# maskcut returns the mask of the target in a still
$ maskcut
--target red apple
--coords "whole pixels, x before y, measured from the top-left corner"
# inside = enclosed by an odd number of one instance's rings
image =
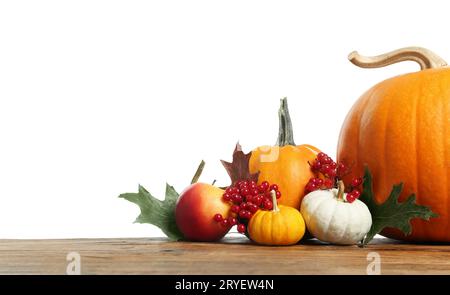
[[[226,219],[229,215],[230,205],[222,200],[223,190],[215,186],[203,183],[195,183],[184,190],[181,194],[177,202],[175,212],[176,224],[186,239],[193,241],[215,241],[220,239],[230,230],[230,226],[223,227],[220,223],[213,220],[214,215],[219,213]]]

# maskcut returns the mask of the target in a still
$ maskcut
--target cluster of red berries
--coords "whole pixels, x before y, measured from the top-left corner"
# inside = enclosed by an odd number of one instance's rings
[[[271,192],[274,191],[278,200],[281,196],[281,193],[277,184],[270,184],[266,181],[264,181],[259,185],[254,181],[239,181],[227,188],[223,196],[223,200],[232,204],[230,209],[231,213],[229,218],[225,218],[220,214],[215,214],[213,218],[216,222],[220,222],[222,226],[227,227],[237,225],[238,232],[242,233],[246,233],[246,225],[255,212],[260,209],[265,210],[271,210],[273,207],[272,196]]]
[[[347,174],[350,173],[350,169],[342,162],[337,163],[330,157],[326,153],[320,152],[315,159],[310,165],[313,172],[320,175],[320,174],[324,177],[319,177],[311,178],[307,184],[305,188],[305,192],[307,193],[321,189],[330,189],[336,187],[337,181]],[[361,193],[358,188],[362,183],[362,177],[356,177],[352,179],[351,184],[347,189],[348,192],[346,198],[347,202],[351,203],[360,197]]]
[[[352,179],[350,189],[349,187],[349,191],[346,196],[346,201],[350,203],[351,203],[360,197],[361,193],[361,192],[358,188],[362,183],[363,181],[361,177],[356,177]]]
[[[349,170],[346,165],[342,162],[337,163],[330,157],[326,154],[321,151],[311,165],[311,169],[315,172],[319,172],[329,179],[333,179],[337,177],[341,178],[350,171]]]
[[[311,178],[307,184],[305,188],[306,193],[321,189],[330,189],[334,187],[334,181],[328,178],[324,178],[324,179],[316,177],[317,178]]]

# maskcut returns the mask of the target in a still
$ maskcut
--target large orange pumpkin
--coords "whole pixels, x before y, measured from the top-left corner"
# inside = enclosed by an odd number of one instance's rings
[[[349,59],[355,64],[363,68],[380,67],[406,60],[412,60],[420,63],[421,71],[406,74],[388,79],[374,86],[359,98],[350,111],[343,125],[338,145],[338,160],[353,166],[353,175],[362,175],[363,167],[367,164],[373,176],[375,197],[378,202],[384,202],[390,193],[393,184],[404,182],[404,189],[399,201],[401,201],[414,192],[417,196],[417,203],[431,207],[439,216],[428,221],[416,219],[412,220],[412,234],[406,237],[400,232],[393,229],[387,229],[382,232],[384,236],[402,240],[450,242],[450,69],[443,60],[430,51],[423,48],[409,47],[374,57],[364,57],[355,52],[349,55]]]
[[[250,172],[253,173],[260,172],[258,179],[259,183],[265,180],[271,183],[275,183],[279,185],[282,196],[278,203],[284,205],[293,207],[299,209],[301,201],[304,195],[304,189],[310,178],[315,176],[311,170],[308,162],[312,162],[320,151],[315,147],[308,145],[298,145],[294,144],[292,125],[288,109],[287,98],[282,98],[279,111],[279,135],[275,146],[262,146],[253,150],[251,156],[249,164]]]

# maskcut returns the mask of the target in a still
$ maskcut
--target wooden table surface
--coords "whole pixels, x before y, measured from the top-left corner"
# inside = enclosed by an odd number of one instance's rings
[[[0,274],[66,274],[68,253],[73,252],[79,253],[81,274],[366,274],[368,265],[367,255],[371,252],[380,254],[382,274],[450,274],[450,245],[433,245],[405,244],[386,239],[377,239],[364,249],[354,246],[336,246],[320,244],[316,241],[288,247],[271,247],[254,245],[244,238],[225,238],[221,243],[206,243],[172,242],[160,238],[99,239],[33,240],[0,240]]]

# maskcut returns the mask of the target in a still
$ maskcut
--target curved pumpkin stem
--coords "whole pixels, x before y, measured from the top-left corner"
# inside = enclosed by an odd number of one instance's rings
[[[447,64],[443,59],[431,51],[427,49],[420,47],[406,47],[376,56],[369,57],[360,55],[357,51],[353,51],[353,52],[349,54],[348,58],[351,62],[357,66],[364,68],[377,68],[387,66],[396,63],[404,61],[413,61],[417,62],[420,66],[422,70],[427,69],[438,68],[446,66]]]
[[[276,145],[282,147],[282,146],[291,145],[295,146],[295,143],[293,137],[293,131],[291,119],[289,113],[287,101],[287,100],[286,96],[280,100],[280,106],[278,114],[279,116],[279,132]]]

